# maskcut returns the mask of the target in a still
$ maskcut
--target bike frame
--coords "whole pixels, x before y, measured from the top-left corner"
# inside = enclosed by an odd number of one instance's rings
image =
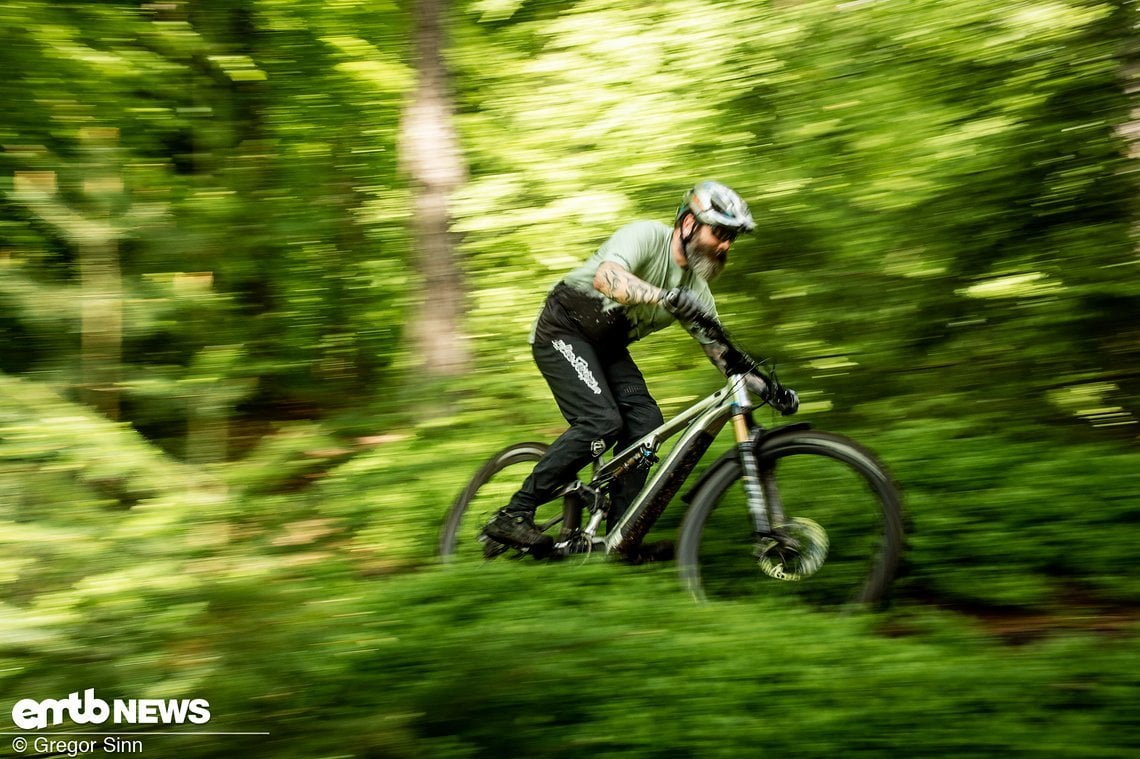
[[[728,375],[725,386],[701,400],[614,455],[612,459],[598,466],[589,484],[574,483],[565,494],[584,488],[595,500],[589,523],[582,530],[582,536],[592,545],[601,544],[606,552],[622,551],[639,543],[679,490],[727,422],[732,419],[749,505],[758,531],[766,532],[772,521],[768,506],[775,484],[770,471],[763,473],[759,470],[752,448],[754,423],[751,414],[753,407],[743,374]],[[597,507],[600,497],[599,490],[623,474],[644,451],[656,452],[662,444],[679,433],[680,438],[618,521],[603,538],[595,538],[605,510]],[[578,498],[567,497],[564,502],[564,525],[578,525],[583,504]],[[565,549],[571,541],[567,540],[556,545]]]

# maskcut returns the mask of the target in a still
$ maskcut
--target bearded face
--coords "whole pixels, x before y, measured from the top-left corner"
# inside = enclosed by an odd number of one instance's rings
[[[693,235],[689,241],[683,245],[683,251],[689,268],[699,277],[707,282],[711,282],[718,278],[725,268],[727,261],[727,250],[721,251],[722,244],[702,226],[698,234]]]

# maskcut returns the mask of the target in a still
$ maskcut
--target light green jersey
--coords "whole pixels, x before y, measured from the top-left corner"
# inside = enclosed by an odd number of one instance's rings
[[[597,252],[582,265],[565,276],[562,282],[580,292],[601,301],[601,311],[606,312],[622,308],[630,325],[628,337],[631,341],[638,340],[673,323],[675,318],[661,306],[644,304],[626,306],[598,292],[593,283],[597,270],[603,262],[614,262],[640,279],[666,290],[681,286],[691,290],[707,313],[716,316],[715,303],[707,282],[694,274],[691,269],[683,269],[674,260],[671,249],[672,227],[656,222],[642,221],[623,226],[601,245]],[[703,342],[710,342],[698,333],[697,339]]]

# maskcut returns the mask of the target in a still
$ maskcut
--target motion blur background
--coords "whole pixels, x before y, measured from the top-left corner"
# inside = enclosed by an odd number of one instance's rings
[[[1138,392],[1140,388],[1140,51],[1135,0],[559,1],[201,0],[141,3],[26,0],[0,6],[0,628],[0,705],[96,688],[102,698],[207,698],[215,731],[270,731],[270,737],[148,737],[155,756],[621,756],[877,755],[1126,756],[1140,744]],[[782,380],[801,391],[806,422],[855,437],[881,454],[905,492],[914,535],[892,608],[874,615],[842,615],[780,597],[694,606],[667,566],[497,564],[440,568],[432,556],[438,523],[466,479],[489,453],[519,438],[551,440],[564,425],[529,355],[526,333],[548,287],[623,223],[645,217],[670,222],[683,190],[705,177],[729,183],[750,201],[760,228],[734,246],[726,275],[714,286],[722,319],[754,353],[777,358]],[[721,379],[681,330],[666,330],[633,350],[667,415],[715,388]]]

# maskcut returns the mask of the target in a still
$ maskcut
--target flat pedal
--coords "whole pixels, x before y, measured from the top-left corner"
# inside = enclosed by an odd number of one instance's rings
[[[483,555],[485,560],[493,559],[505,553],[510,547],[493,539],[482,533],[478,537],[478,541],[483,544]]]

